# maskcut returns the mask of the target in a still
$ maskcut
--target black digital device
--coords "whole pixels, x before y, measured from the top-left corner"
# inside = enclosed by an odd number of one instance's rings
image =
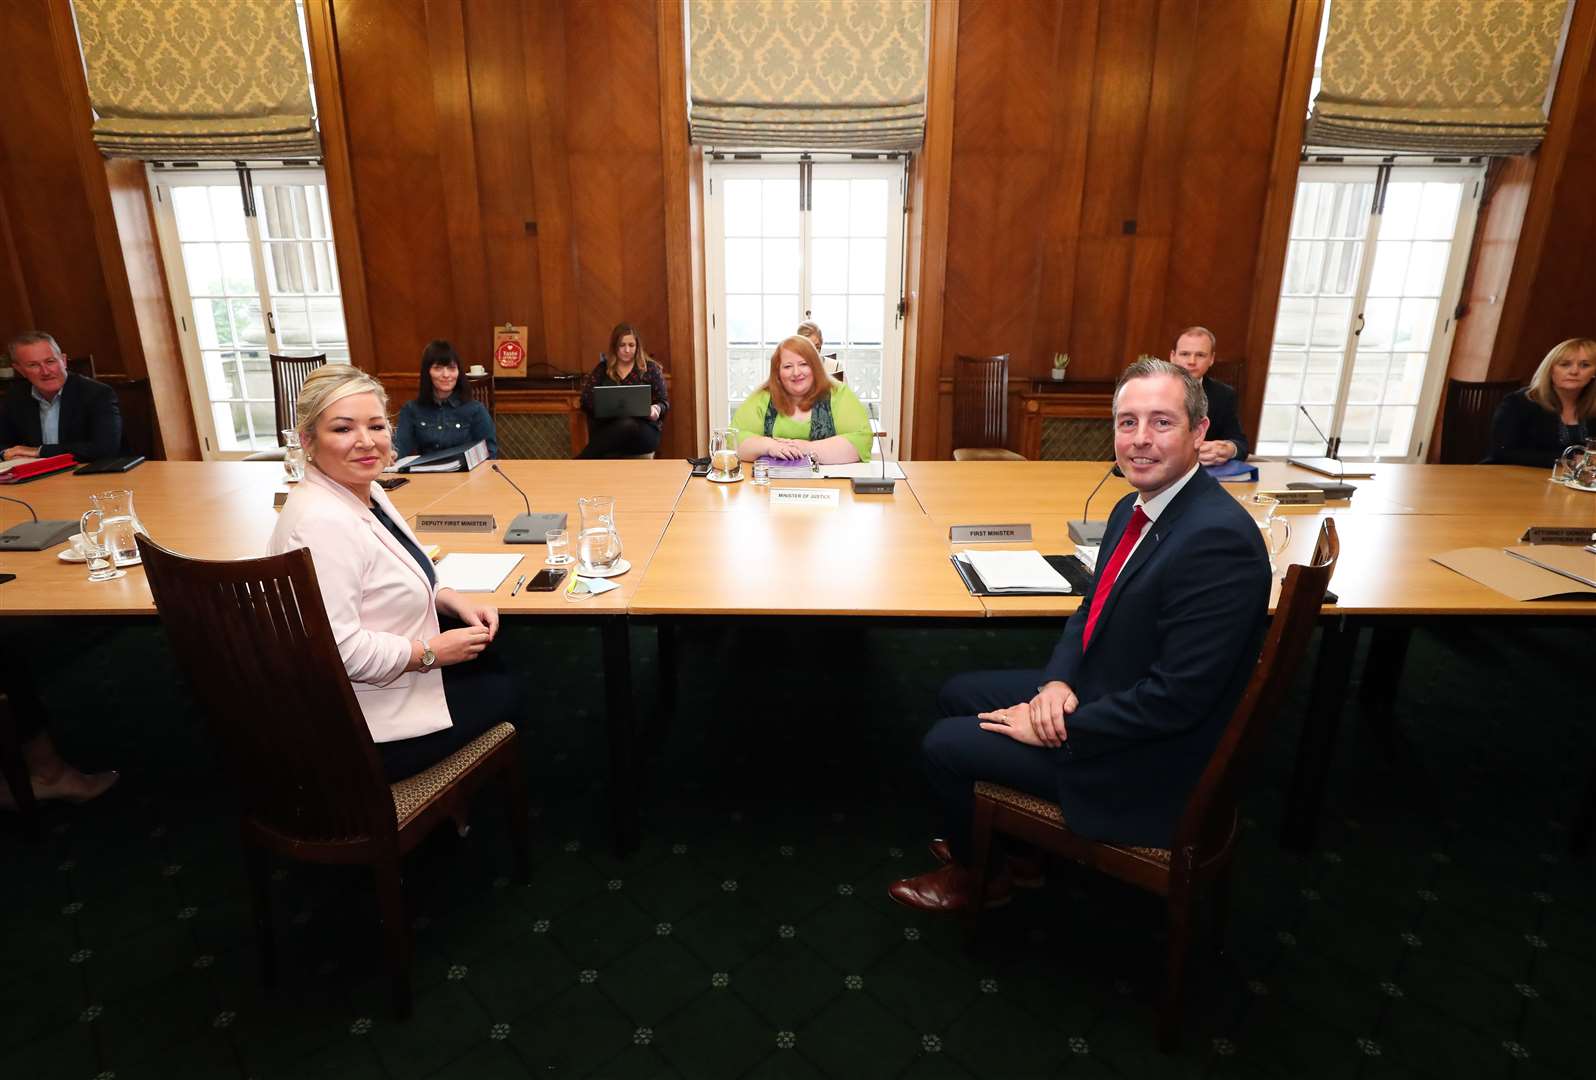
[[[15,580],[16,575],[8,573],[0,573],[0,584],[4,584],[13,580]]]
[[[377,480],[377,484],[385,490],[390,492],[404,486],[410,482],[409,478],[405,477],[384,477]]]
[[[686,458],[691,467],[690,477],[707,477],[710,470],[710,460],[707,456],[702,458]]]
[[[131,455],[97,460],[81,466],[75,470],[75,475],[107,473],[123,473],[131,470],[141,464],[147,459],[142,455]]]
[[[526,591],[547,592],[554,591],[563,580],[567,573],[565,569],[556,569],[544,568],[529,580],[526,586]]]

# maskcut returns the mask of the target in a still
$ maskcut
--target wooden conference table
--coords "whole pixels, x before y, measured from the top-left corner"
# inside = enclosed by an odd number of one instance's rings
[[[1031,523],[1040,551],[1072,552],[1066,531],[1107,466],[1088,462],[904,462],[906,478],[890,496],[854,496],[846,481],[772,482],[837,490],[834,506],[773,507],[768,488],[691,479],[684,461],[506,461],[499,466],[525,490],[534,510],[565,510],[575,534],[581,495],[613,494],[630,572],[617,579],[620,589],[573,604],[559,592],[509,594],[514,575],[492,597],[506,616],[598,622],[602,631],[617,846],[630,849],[638,839],[636,716],[630,678],[629,616],[660,624],[663,648],[673,624],[696,617],[876,617],[919,620],[1062,617],[1079,604],[1074,597],[972,597],[948,564],[950,525]],[[1326,608],[1313,711],[1307,722],[1288,817],[1288,841],[1309,844],[1357,636],[1362,628],[1427,617],[1498,617],[1596,614],[1596,605],[1567,601],[1515,601],[1431,561],[1430,555],[1459,546],[1509,546],[1528,525],[1596,525],[1596,497],[1550,484],[1542,470],[1484,466],[1378,465],[1349,502],[1282,510],[1294,529],[1280,565],[1308,557],[1322,517],[1335,517],[1343,549],[1332,586],[1339,602]],[[5,492],[30,502],[41,518],[77,518],[92,493],[123,485],[134,491],[136,513],[158,543],[197,558],[228,559],[260,555],[275,521],[274,494],[286,490],[278,463],[150,462],[122,477],[59,475]],[[89,583],[82,565],[61,562],[50,552],[0,554],[0,569],[18,577],[0,588],[0,617],[52,615],[152,615],[155,609],[140,569],[115,582]],[[418,475],[391,496],[402,513],[493,513],[501,527],[524,508],[520,494],[485,467],[468,474]],[[422,539],[451,551],[506,551],[499,534],[421,533]],[[1270,488],[1315,476],[1283,463],[1263,463],[1260,486]],[[1091,502],[1099,521],[1130,487],[1110,476]],[[1401,665],[1400,637],[1374,676],[1393,686]],[[518,573],[539,568],[544,548],[532,546]],[[1243,498],[1255,485],[1232,485]]]

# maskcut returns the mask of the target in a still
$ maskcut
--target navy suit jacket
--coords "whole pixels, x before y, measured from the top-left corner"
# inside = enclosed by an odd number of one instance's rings
[[[41,458],[69,452],[82,463],[115,456],[121,448],[122,425],[116,394],[111,386],[71,373],[60,391],[59,438],[57,443],[43,444],[38,402],[32,397],[32,385],[20,377],[15,378],[0,413],[0,450],[18,445],[39,446]]]
[[[1204,376],[1202,383],[1208,402],[1208,416],[1211,423],[1206,438],[1211,441],[1232,441],[1237,447],[1235,461],[1246,461],[1250,451],[1250,444],[1240,423],[1238,411],[1238,396],[1234,388],[1218,380]]]
[[[1253,672],[1261,643],[1271,585],[1267,549],[1250,515],[1217,481],[1199,469],[1159,516],[1115,581],[1086,650],[1080,642],[1097,579],[1066,626],[1042,677],[1065,681],[1076,693],[1079,705],[1066,720],[1067,740],[1057,758],[1060,805],[1072,830],[1088,837],[1154,847],[1170,847],[1181,814]],[[1134,493],[1121,500],[1109,517],[1098,566],[1105,566],[1127,525],[1135,499]]]

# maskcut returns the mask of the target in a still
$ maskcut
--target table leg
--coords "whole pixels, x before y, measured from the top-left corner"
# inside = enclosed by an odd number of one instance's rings
[[[1323,629],[1311,696],[1303,722],[1291,784],[1287,793],[1280,845],[1290,850],[1305,851],[1313,848],[1328,774],[1344,702],[1344,691],[1349,682],[1360,627],[1344,615],[1331,620]]]
[[[614,848],[618,855],[629,854],[638,848],[640,840],[640,823],[637,729],[631,670],[630,641],[630,620],[624,616],[602,619],[603,663],[605,682],[607,730],[610,759],[609,786]]]

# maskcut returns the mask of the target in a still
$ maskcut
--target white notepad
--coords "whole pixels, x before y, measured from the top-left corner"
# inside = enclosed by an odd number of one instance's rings
[[[1040,552],[1033,550],[963,551],[958,555],[973,567],[988,590],[992,592],[1059,592],[1070,593],[1071,588],[1067,580],[1047,563]]]
[[[445,556],[436,566],[439,588],[449,587],[462,592],[495,592],[524,557],[519,554],[485,554],[453,552]]]

